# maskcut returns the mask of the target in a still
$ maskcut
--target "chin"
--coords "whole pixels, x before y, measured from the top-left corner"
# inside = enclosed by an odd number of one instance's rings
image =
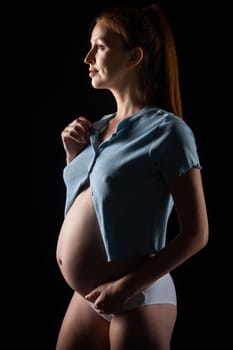
[[[107,89],[107,88],[106,84],[105,84],[92,80],[91,83],[92,87],[96,89]]]

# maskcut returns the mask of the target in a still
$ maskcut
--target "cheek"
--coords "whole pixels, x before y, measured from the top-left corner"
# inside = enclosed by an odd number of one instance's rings
[[[96,59],[97,60],[99,65],[105,69],[109,71],[116,71],[123,68],[125,65],[125,59],[124,55],[118,55],[120,56],[114,55],[102,55],[104,56],[99,55]]]
[[[108,73],[108,74],[113,75],[115,75],[116,74],[124,71],[126,66],[123,60],[121,58],[121,60],[114,58],[116,59],[113,59],[110,63],[106,64],[106,69]]]

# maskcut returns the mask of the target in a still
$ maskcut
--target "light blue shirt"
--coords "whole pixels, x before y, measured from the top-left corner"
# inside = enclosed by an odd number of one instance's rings
[[[98,136],[109,120],[115,114],[106,115],[98,121],[94,123],[91,129],[90,142],[86,148],[64,168],[64,180],[66,187],[66,194],[65,215],[84,184],[89,180],[98,221],[107,256],[108,261],[118,260],[133,256],[143,255],[163,248],[166,244],[167,224],[173,205],[173,201],[168,185],[171,179],[182,174],[191,168],[201,168],[194,136],[192,131],[185,121],[171,113],[152,107],[146,107],[137,113],[121,121],[110,138],[99,144]]]

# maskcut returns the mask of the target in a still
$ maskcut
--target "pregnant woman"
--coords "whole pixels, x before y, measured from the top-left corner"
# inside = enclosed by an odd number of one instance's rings
[[[148,8],[109,8],[102,12],[95,20],[91,30],[90,49],[83,61],[89,65],[89,76],[94,89],[108,89],[116,100],[116,111],[103,116],[93,123],[86,117],[82,116],[72,121],[62,132],[62,139],[66,155],[67,164],[64,170],[64,179],[66,186],[65,218],[61,228],[57,246],[57,261],[64,278],[74,292],[61,326],[55,350],[108,350],[150,349],[157,350],[169,350],[176,319],[177,307],[176,291],[170,272],[203,248],[208,240],[208,221],[201,177],[200,164],[193,132],[183,119],[179,88],[176,52],[172,34],[168,20],[159,6],[155,5]],[[179,231],[174,239],[167,241],[166,237],[168,220],[173,207],[176,211],[179,223]]]

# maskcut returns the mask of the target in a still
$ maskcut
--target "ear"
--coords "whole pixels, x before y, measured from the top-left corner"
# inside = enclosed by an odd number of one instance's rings
[[[132,49],[130,53],[128,63],[128,67],[131,68],[136,66],[139,65],[143,58],[143,51],[141,47],[137,47],[133,49]]]

